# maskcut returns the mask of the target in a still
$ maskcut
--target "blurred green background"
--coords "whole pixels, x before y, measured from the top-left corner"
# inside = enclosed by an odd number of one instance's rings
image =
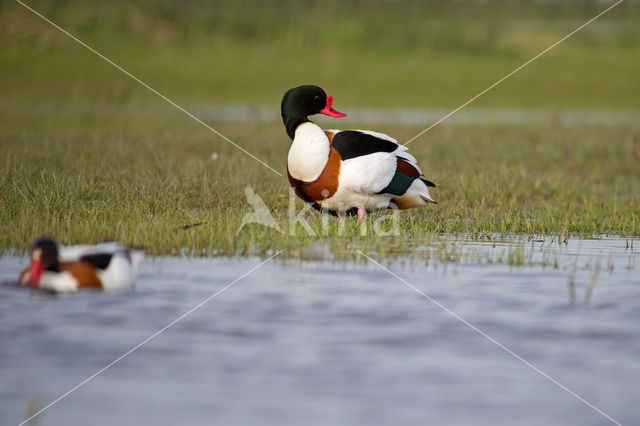
[[[203,102],[219,105],[238,104],[265,104],[277,106],[284,90],[297,84],[316,83],[336,96],[336,105],[402,107],[455,107],[614,3],[595,1],[451,1],[257,0],[123,1],[61,0],[51,1],[31,0],[26,3],[178,103]],[[474,107],[518,107],[634,109],[640,107],[640,4],[628,0],[474,103]],[[49,100],[104,102],[163,102],[13,0],[1,0],[0,5],[0,93],[4,103]]]
[[[329,127],[373,129],[405,141],[613,4],[599,1],[335,1],[244,1],[54,1],[28,0],[28,4],[172,100],[188,109],[284,175],[289,141],[280,122],[279,100],[286,89],[301,84],[316,83],[335,96],[335,107],[350,114],[346,119],[322,122]],[[38,235],[49,232],[65,243],[94,242],[108,237],[158,253],[177,253],[185,247],[211,254],[246,253],[305,244],[315,239],[299,231],[292,237],[255,225],[237,233],[247,208],[244,187],[251,185],[283,225],[287,220],[287,179],[259,164],[13,0],[0,1],[0,247],[26,248]],[[402,235],[390,239],[395,248],[429,237],[428,233],[540,233],[558,235],[640,234],[640,118],[640,3],[627,0],[413,143],[411,149],[429,178],[440,185],[432,193],[441,204],[402,212]],[[367,108],[413,108],[413,122],[390,119],[359,122],[357,113]],[[259,119],[223,118],[210,111],[237,105],[257,109]],[[503,121],[476,120],[473,125],[449,125],[472,109],[491,111]],[[365,246],[384,250],[390,240],[368,239]],[[358,239],[360,229],[353,223],[346,236]],[[206,224],[180,233],[179,227],[193,223]],[[321,217],[315,214],[311,225],[321,229]],[[573,122],[567,110],[584,114]],[[519,114],[515,123],[508,120],[510,110]],[[623,114],[624,121],[606,122]]]

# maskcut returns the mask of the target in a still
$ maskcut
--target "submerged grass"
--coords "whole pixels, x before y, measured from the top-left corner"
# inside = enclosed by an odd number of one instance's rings
[[[572,235],[640,235],[640,133],[638,127],[548,126],[439,126],[410,145],[428,177],[440,185],[433,193],[440,205],[399,213],[397,233],[385,236],[371,232],[376,221],[391,228],[385,212],[371,215],[364,228],[356,222],[330,220],[309,212],[310,234],[299,225],[288,225],[288,182],[189,119],[14,2],[0,2],[0,248],[26,248],[37,235],[49,233],[65,243],[96,242],[109,237],[154,253],[247,254],[299,248],[321,238],[330,240],[336,254],[358,247],[390,256],[416,249],[439,234],[461,233],[476,238],[498,234],[549,234],[563,240]],[[598,2],[367,2],[364,1],[120,2],[36,1],[28,3],[178,103],[273,105],[273,123],[209,123],[283,174],[289,142],[278,119],[279,98],[287,87],[314,82],[331,90],[341,106],[456,107],[605,8]],[[640,6],[626,2],[476,102],[473,106],[639,110],[640,28],[636,25]],[[248,185],[264,200],[283,232],[252,223],[237,232],[249,207],[244,193]],[[423,130],[415,126],[365,126],[403,141]],[[515,264],[527,261],[518,250],[505,254],[505,262]],[[330,123],[330,127],[359,128],[363,125],[345,120]],[[126,110],[126,114],[100,113],[86,105],[106,105],[105,111]],[[457,250],[444,248],[438,257],[460,259]],[[54,114],[69,105],[71,113]]]

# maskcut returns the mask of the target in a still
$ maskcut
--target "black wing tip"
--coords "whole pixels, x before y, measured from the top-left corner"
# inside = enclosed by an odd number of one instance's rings
[[[424,182],[428,187],[436,187],[438,186],[434,183],[426,179],[422,178],[419,179]]]
[[[98,269],[102,270],[106,270],[109,266],[113,257],[113,253],[97,253],[93,254],[88,254],[82,256],[78,259],[83,262],[88,263]]]

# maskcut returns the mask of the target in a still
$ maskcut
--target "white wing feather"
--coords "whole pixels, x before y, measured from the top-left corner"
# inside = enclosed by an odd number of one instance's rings
[[[377,138],[391,142],[397,144],[397,149],[391,153],[410,162],[422,175],[422,172],[419,168],[417,164],[417,159],[413,155],[408,152],[408,148],[404,145],[399,144],[397,140],[390,136],[386,134],[373,131],[365,130],[356,130],[356,131],[373,136]]]
[[[380,139],[392,142],[398,145],[398,144],[397,140],[390,136],[386,134],[368,130],[363,130],[357,129],[353,131],[355,131],[373,136],[379,139]]]
[[[60,259],[64,261],[76,261],[82,256],[94,254],[115,254],[119,252],[123,252],[128,249],[115,242],[106,242],[95,245],[77,245],[60,247],[59,251]]]
[[[340,172],[340,186],[344,186],[355,192],[374,194],[379,192],[389,184],[394,175],[396,168],[396,156],[394,153],[379,152],[342,161]]]
[[[137,273],[137,266],[144,258],[144,252],[137,250],[131,250],[115,242],[108,242],[95,245],[78,245],[61,247],[59,251],[60,259],[64,261],[78,261],[82,256],[100,254],[110,254],[113,256],[106,270],[98,270],[98,275],[102,282],[105,290],[111,290],[129,287],[134,283]]]
[[[357,192],[376,194],[387,186],[395,174],[396,168],[397,156],[407,161],[418,170],[422,176],[422,172],[417,163],[417,159],[413,155],[409,153],[406,146],[398,144],[397,140],[386,134],[367,130],[354,130],[365,134],[394,143],[398,146],[395,151],[389,153],[385,152],[380,152],[350,159],[343,161],[340,176],[340,185],[344,185]],[[340,130],[333,129],[329,131],[337,134]]]

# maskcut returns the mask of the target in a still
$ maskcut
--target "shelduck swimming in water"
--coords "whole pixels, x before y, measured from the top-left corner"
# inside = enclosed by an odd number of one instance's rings
[[[33,288],[45,289],[60,292],[67,292],[76,291],[81,288],[89,288],[107,290],[121,289],[131,287],[135,281],[136,267],[143,256],[142,252],[130,250],[114,242],[103,243],[93,246],[83,245],[64,247],[59,250],[56,241],[47,236],[37,239],[31,250],[31,264],[20,273],[19,281],[20,285],[29,285]]]
[[[424,178],[415,158],[407,152],[407,148],[386,134],[361,130],[324,130],[309,120],[308,116],[320,113],[336,118],[346,117],[345,114],[333,108],[333,97],[319,87],[312,85],[305,85],[288,90],[282,99],[281,112],[286,132],[293,142],[289,151],[287,168],[289,181],[298,196],[318,210],[324,211],[333,215],[356,214],[361,221],[367,212],[388,208],[407,209],[437,202],[430,197],[428,188],[436,185]]]

